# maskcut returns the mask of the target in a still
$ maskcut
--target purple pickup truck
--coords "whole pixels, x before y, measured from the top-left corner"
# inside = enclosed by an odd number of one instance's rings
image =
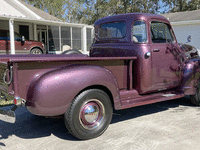
[[[180,98],[190,94],[191,102],[195,105],[200,105],[200,100],[199,96],[200,92],[200,67],[199,69],[200,60],[198,56],[190,58],[186,57],[184,51],[178,44],[171,26],[167,19],[159,15],[140,13],[131,13],[106,17],[96,21],[94,25],[95,29],[95,34],[94,41],[90,49],[90,56],[80,54],[60,55],[0,55],[0,90],[4,93],[14,96],[14,106],[11,111],[0,110],[1,114],[5,115],[7,119],[15,118],[14,110],[21,106],[25,106],[31,113],[35,115],[51,117],[63,115],[66,127],[70,133],[79,139],[89,139],[97,137],[104,133],[112,119],[113,109],[117,110],[169,100]]]

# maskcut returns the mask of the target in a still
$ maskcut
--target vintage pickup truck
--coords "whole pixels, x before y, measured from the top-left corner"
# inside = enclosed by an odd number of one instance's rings
[[[65,124],[69,132],[76,137],[80,139],[89,139],[94,138],[102,134],[107,128],[112,118],[113,109],[118,110],[158,102],[180,98],[190,94],[192,104],[200,105],[199,91],[200,87],[199,77],[200,78],[199,58],[195,57],[188,59],[178,44],[171,26],[167,19],[159,15],[140,13],[132,13],[106,17],[98,20],[94,23],[95,33],[94,41],[90,49],[90,56],[80,54],[60,55],[0,55],[0,89],[3,93],[7,93],[14,96],[14,107],[9,111],[1,110],[0,112],[5,115],[8,121],[11,117],[15,117],[14,110],[20,106],[25,106],[32,114],[49,117],[63,115]]]

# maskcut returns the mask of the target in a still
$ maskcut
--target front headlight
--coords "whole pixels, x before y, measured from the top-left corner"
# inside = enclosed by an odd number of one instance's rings
[[[44,48],[44,44],[42,44],[43,49]]]

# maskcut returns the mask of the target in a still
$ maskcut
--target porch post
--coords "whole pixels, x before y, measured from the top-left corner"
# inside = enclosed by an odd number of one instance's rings
[[[93,43],[94,33],[94,28],[92,28],[91,31],[91,37]]]
[[[86,54],[87,52],[87,36],[86,27],[85,25],[82,29],[82,36],[83,48],[82,46],[83,50],[83,53]]]
[[[34,40],[37,41],[38,41],[37,34],[37,26],[38,25],[34,24]]]
[[[70,32],[71,44],[71,49],[73,49],[73,40],[72,31],[72,27],[70,27]]]
[[[14,21],[15,20],[11,19],[9,21],[9,25],[10,39],[10,44],[11,54],[15,54],[15,48],[14,35]]]
[[[47,49],[46,50],[48,54],[49,52],[49,31],[48,27],[49,29],[48,25],[46,26],[47,30]]]
[[[59,39],[60,51],[59,52],[63,51],[62,50],[61,39],[61,26],[59,26]]]

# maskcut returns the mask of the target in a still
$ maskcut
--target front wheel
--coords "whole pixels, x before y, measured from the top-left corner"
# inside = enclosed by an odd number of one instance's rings
[[[99,136],[104,133],[111,121],[112,117],[112,113],[113,111],[110,99],[109,97],[104,91],[96,89],[92,89],[85,91],[78,95],[73,101],[65,114],[64,121],[65,119],[65,124],[68,130],[71,134],[79,139],[85,139],[83,140],[94,138]]]
[[[191,95],[190,97],[191,103],[197,106],[200,106],[200,83],[199,81],[197,86],[195,95]]]

